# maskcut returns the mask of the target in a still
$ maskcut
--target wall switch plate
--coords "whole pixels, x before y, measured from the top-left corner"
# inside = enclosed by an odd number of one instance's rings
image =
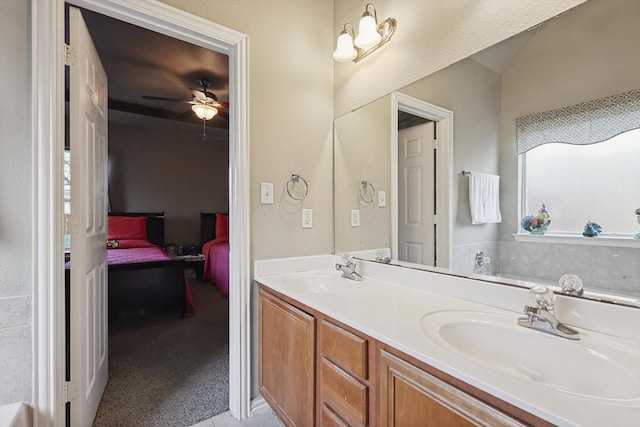
[[[302,228],[312,228],[312,209],[303,209],[302,212]]]
[[[360,225],[360,211],[357,209],[351,211],[351,226],[354,227],[359,227]]]
[[[386,207],[386,191],[379,191],[378,194],[378,207]]]
[[[272,204],[274,203],[273,192],[273,183],[261,183],[261,204]]]

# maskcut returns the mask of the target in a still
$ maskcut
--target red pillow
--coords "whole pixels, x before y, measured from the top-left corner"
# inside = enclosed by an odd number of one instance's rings
[[[217,213],[216,216],[215,232],[216,238],[220,236],[229,236],[229,215]]]
[[[139,240],[148,240],[147,235],[146,217],[108,216],[108,240],[138,239]]]

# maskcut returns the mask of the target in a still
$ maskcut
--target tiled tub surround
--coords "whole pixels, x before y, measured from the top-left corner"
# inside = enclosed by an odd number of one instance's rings
[[[637,295],[640,291],[640,248],[578,245],[561,243],[539,243],[508,241],[486,242],[454,246],[452,266],[453,271],[472,274],[476,252],[481,251],[491,258],[491,273],[507,278],[534,279],[555,284],[563,274],[569,273],[578,275],[582,280],[586,291],[609,292],[632,296]]]
[[[634,425],[640,415],[640,398],[627,400],[609,400],[581,397],[557,391],[542,384],[526,381],[493,371],[471,362],[436,345],[426,337],[419,323],[426,314],[442,310],[473,310],[494,313],[508,313],[516,318],[528,301],[528,290],[483,282],[475,280],[369,262],[357,262],[357,270],[365,275],[364,286],[356,292],[337,295],[312,293],[286,279],[289,273],[313,270],[331,270],[340,257],[320,256],[311,257],[258,261],[255,265],[256,280],[277,291],[422,361],[554,424],[566,426]],[[558,295],[556,302],[556,316],[564,322],[579,329],[582,334],[620,342],[636,351],[640,351],[640,309],[618,306]],[[549,336],[550,341],[563,338]],[[640,365],[631,369],[640,369]]]

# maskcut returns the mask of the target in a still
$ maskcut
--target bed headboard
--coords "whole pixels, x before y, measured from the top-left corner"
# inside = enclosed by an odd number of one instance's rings
[[[200,244],[202,245],[207,242],[215,238],[216,213],[209,213],[201,212],[200,215],[201,228],[200,233]]]
[[[165,244],[165,219],[164,212],[109,212],[108,216],[127,216],[131,217],[138,216],[147,216],[147,233],[148,241],[163,248]]]

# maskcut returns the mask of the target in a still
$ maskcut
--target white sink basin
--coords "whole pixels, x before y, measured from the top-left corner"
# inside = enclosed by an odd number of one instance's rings
[[[517,321],[518,315],[505,315],[483,312],[451,310],[432,313],[424,316],[421,320],[422,329],[428,337],[441,346],[477,364],[522,380],[544,384],[558,391],[590,398],[612,400],[640,399],[640,351],[603,338],[598,338],[583,332],[580,340],[574,341],[518,326]]]
[[[362,287],[362,281],[356,281],[341,277],[341,272],[335,271],[318,271],[314,272],[308,272],[297,274],[289,275],[285,278],[285,282],[292,285],[301,287],[312,293],[321,294],[344,294],[354,292]]]

